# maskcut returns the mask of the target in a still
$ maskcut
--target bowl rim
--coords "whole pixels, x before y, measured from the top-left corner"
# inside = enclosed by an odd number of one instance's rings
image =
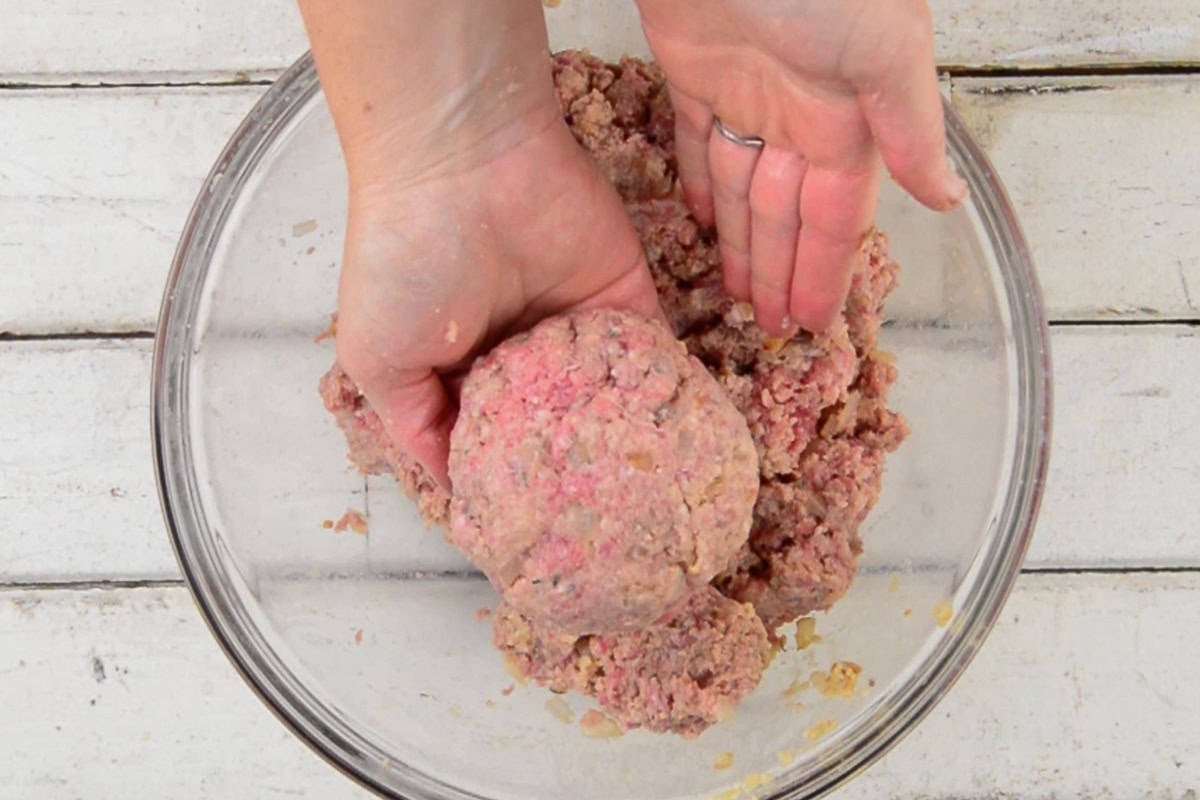
[[[396,800],[413,800],[428,795],[468,799],[479,797],[393,761],[389,768],[399,772],[411,794],[401,794],[382,780],[379,755],[340,716],[323,719],[313,711],[325,705],[310,694],[270,648],[262,648],[263,639],[217,574],[206,542],[188,532],[207,530],[193,472],[179,467],[191,463],[189,438],[181,425],[187,402],[187,350],[175,344],[186,328],[180,317],[196,313],[194,299],[205,272],[204,260],[219,237],[229,213],[240,189],[275,139],[320,89],[311,54],[307,52],[282,74],[247,114],[213,165],[191,209],[173,257],[160,308],[151,375],[151,433],[159,499],[171,543],[185,581],[206,625],[242,678],[277,718],[325,761],[368,790]],[[877,709],[870,720],[856,723],[857,736],[847,736],[819,763],[783,776],[785,783],[768,800],[793,800],[819,796],[838,787],[869,767],[917,726],[961,676],[994,625],[1015,582],[1035,527],[1050,456],[1051,370],[1048,328],[1032,257],[1007,194],[991,164],[958,115],[943,98],[949,148],[957,166],[971,187],[971,199],[998,263],[1011,320],[1018,416],[1007,490],[993,527],[999,533],[975,556],[971,572],[988,565],[990,572],[974,581],[955,614],[962,626],[942,638],[892,704]]]

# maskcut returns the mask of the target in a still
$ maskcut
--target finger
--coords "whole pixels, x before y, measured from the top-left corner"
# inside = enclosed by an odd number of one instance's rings
[[[797,323],[811,331],[823,331],[835,320],[845,301],[856,260],[859,256],[863,237],[872,223],[879,192],[879,172],[877,163],[873,160],[860,171],[843,171],[811,166],[806,173],[800,199],[801,226],[790,298],[790,314]]]
[[[640,269],[629,274],[614,288],[623,299],[617,306],[627,308],[659,322],[671,330],[671,326],[660,303],[658,294],[647,267],[643,265]]]
[[[738,300],[747,301],[751,300],[750,235],[751,218],[749,204],[750,185],[760,153],[757,149],[737,144],[727,139],[714,129],[710,134],[708,152],[715,220],[719,235],[718,242],[724,270],[725,289],[728,294]]]
[[[639,256],[631,268],[622,273],[613,281],[600,289],[587,300],[578,305],[579,309],[600,308],[614,308],[630,310],[661,323],[670,330],[671,327],[661,306],[656,289],[643,253],[639,251]]]
[[[799,210],[802,185],[808,162],[798,154],[767,145],[759,157],[750,186],[749,205],[751,212],[750,237],[750,269],[751,295],[756,321],[764,330],[775,336],[790,337],[796,333],[796,326],[789,315],[790,291],[796,260],[797,240],[800,228]]]
[[[700,223],[707,226],[714,224],[712,186],[708,163],[708,143],[713,125],[713,116],[709,107],[672,87],[668,87],[675,114],[675,151],[678,171],[686,202]]]
[[[370,382],[362,386],[365,395],[373,408],[379,416],[394,447],[412,457],[445,489],[451,488],[448,473],[449,439],[457,414],[457,408],[448,395],[438,375],[431,371],[399,374],[400,381],[386,383]]]
[[[967,197],[968,185],[954,170],[946,155],[945,117],[934,62],[932,33],[922,35],[895,68],[883,71],[878,84],[859,94],[859,102],[888,170],[899,184],[923,204],[934,210],[947,210],[960,204]]]

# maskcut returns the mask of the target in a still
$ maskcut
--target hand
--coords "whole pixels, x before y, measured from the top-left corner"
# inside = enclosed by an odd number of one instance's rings
[[[574,140],[563,121],[553,85],[541,4],[532,0],[368,0],[300,0],[319,72],[346,157],[350,183],[350,208],[338,303],[337,347],[339,361],[379,415],[392,441],[447,487],[448,438],[456,417],[455,388],[475,354],[546,316],[578,308],[603,306],[630,309],[655,318],[662,316],[641,245],[616,192]]]
[[[753,304],[759,324],[774,335],[792,335],[797,325],[820,331],[832,322],[844,301],[862,238],[872,223],[879,194],[879,154],[895,179],[919,201],[936,210],[950,209],[966,198],[967,186],[946,161],[943,112],[936,79],[930,14],[923,0],[638,0],[648,41],[667,76],[677,116],[676,149],[685,196],[700,221],[718,225],[726,291]],[[714,115],[736,134],[761,137],[767,145],[760,151],[727,141],[714,127]]]
[[[457,411],[452,389],[474,355],[513,331],[529,327],[542,318],[575,308],[598,307],[628,308],[658,319],[662,314],[638,238],[616,194],[556,116],[555,122],[510,150],[469,170],[414,184],[390,185],[386,179],[353,190],[340,290],[337,344],[339,361],[380,416],[394,443],[410,454],[445,486],[449,436]]]

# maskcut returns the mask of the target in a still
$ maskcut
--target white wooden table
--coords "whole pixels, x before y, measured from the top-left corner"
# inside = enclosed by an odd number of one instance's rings
[[[289,796],[334,800],[366,796],[293,739],[244,686],[206,631],[179,577],[157,508],[148,441],[148,371],[154,318],[171,252],[200,180],[229,133],[274,76],[306,48],[291,0],[6,0],[0,23],[0,798],[258,798]],[[1200,21],[1198,0],[936,0],[939,46],[950,95],[1003,174],[1036,252],[1053,327],[1057,416],[1052,469],[1037,539],[1002,621],[967,675],[917,732],[844,792],[841,797],[1196,798],[1200,779],[1200,413]]]

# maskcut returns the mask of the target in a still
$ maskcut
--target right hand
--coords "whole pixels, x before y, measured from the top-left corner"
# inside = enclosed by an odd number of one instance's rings
[[[654,317],[662,314],[638,237],[616,193],[575,141],[564,123],[553,84],[543,12],[537,0],[299,0],[349,171],[350,205],[338,303],[337,347],[339,362],[380,417],[391,440],[447,488],[448,439],[457,414],[456,387],[475,356],[508,335],[553,314],[591,306],[621,307]]]

